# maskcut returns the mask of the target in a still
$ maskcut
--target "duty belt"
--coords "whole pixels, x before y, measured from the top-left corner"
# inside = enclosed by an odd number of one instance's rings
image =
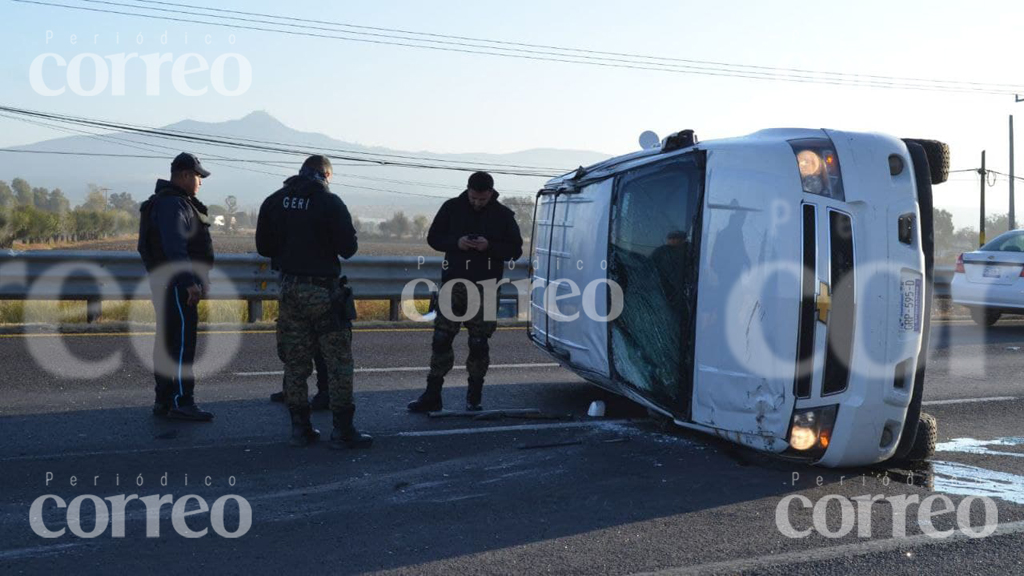
[[[282,274],[282,283],[303,284],[308,284],[328,289],[333,288],[338,285],[338,278],[315,276],[302,276],[287,274]]]

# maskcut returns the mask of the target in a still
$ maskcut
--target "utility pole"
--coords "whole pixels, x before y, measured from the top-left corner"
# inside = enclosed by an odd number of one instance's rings
[[[985,153],[984,149],[981,154],[981,167],[979,171],[980,177],[980,216],[979,239],[979,247],[985,244],[985,224],[986,220],[985,211],[985,190],[987,178]]]
[[[1014,192],[1015,186],[1014,151],[1013,116],[1011,114],[1009,117],[1009,205],[1008,222],[1009,230],[1016,230],[1015,221],[1015,196]]]

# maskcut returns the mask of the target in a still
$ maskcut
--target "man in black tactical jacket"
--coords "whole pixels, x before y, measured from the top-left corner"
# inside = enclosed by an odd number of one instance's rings
[[[207,207],[195,197],[204,179],[211,175],[193,154],[181,153],[171,163],[171,181],[158,179],[154,194],[141,205],[138,249],[149,275],[156,320],[156,335],[154,347],[154,363],[156,400],[153,409],[153,415],[188,421],[211,421],[214,414],[200,409],[194,402],[194,385],[193,365],[196,349],[198,315],[197,306],[208,287],[208,274],[214,258]]]
[[[466,361],[468,376],[466,408],[473,411],[481,410],[482,389],[489,362],[489,339],[497,328],[496,317],[487,317],[486,311],[496,315],[497,291],[493,292],[492,303],[486,304],[487,293],[480,283],[501,280],[505,263],[521,257],[523,241],[513,211],[498,202],[498,192],[493,189],[494,179],[486,172],[476,172],[469,177],[467,189],[460,195],[445,202],[437,213],[428,233],[427,242],[433,249],[446,253],[442,272],[442,284],[454,282],[451,289],[451,317],[445,313],[443,303],[437,311],[432,342],[432,354],[425,393],[406,407],[412,412],[429,412],[442,410],[441,391],[445,376],[454,366],[453,342],[462,323],[452,318],[467,315],[468,295],[467,281],[478,293],[480,306],[475,315],[465,321],[469,337],[469,354]]]
[[[311,373],[314,350],[319,349],[327,365],[329,384],[330,406],[333,416],[332,448],[357,448],[370,446],[373,439],[354,428],[352,337],[350,317],[344,312],[351,293],[339,280],[341,269],[339,257],[347,259],[356,253],[358,244],[350,213],[342,200],[330,191],[329,182],[334,171],[327,157],[317,155],[307,158],[298,175],[287,179],[283,188],[268,197],[260,208],[256,233],[257,250],[261,255],[271,258],[281,269],[281,288],[277,326],[277,349],[284,366],[284,395],[291,417],[291,446],[305,446],[318,440],[321,434],[311,426],[307,379]]]

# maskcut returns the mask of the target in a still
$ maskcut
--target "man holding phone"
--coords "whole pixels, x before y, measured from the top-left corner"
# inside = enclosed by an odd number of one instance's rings
[[[426,390],[419,398],[408,405],[408,411],[422,413],[442,410],[441,391],[446,374],[455,366],[452,344],[463,323],[452,318],[466,316],[470,288],[477,291],[480,305],[475,315],[465,321],[469,337],[469,354],[466,363],[468,373],[467,410],[480,410],[483,382],[489,363],[489,339],[497,328],[496,318],[486,318],[484,312],[489,308],[496,313],[497,302],[490,306],[483,305],[485,294],[481,282],[501,279],[505,262],[521,258],[523,241],[513,211],[498,202],[493,179],[487,172],[476,172],[469,177],[467,188],[461,195],[445,202],[437,214],[429,230],[427,240],[432,248],[445,253],[445,266],[442,270],[442,286],[454,281],[451,289],[450,314],[446,314],[446,302],[439,302],[432,341],[432,352]]]

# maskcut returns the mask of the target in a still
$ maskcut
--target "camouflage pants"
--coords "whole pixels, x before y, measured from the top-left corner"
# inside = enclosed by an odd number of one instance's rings
[[[287,283],[283,286],[279,304],[279,316],[277,322],[277,348],[279,357],[284,364],[284,389],[285,401],[290,408],[299,408],[307,405],[308,399],[307,379],[312,372],[314,352],[319,348],[326,363],[331,410],[335,411],[353,402],[353,361],[351,349],[352,337],[351,326],[342,322],[332,305],[332,297],[338,289],[329,289],[315,285],[296,283]]]
[[[485,321],[484,316],[484,291],[477,285],[480,306],[476,314],[464,322],[469,334],[469,354],[466,361],[469,383],[482,384],[489,365],[489,339],[497,328],[497,320]],[[428,379],[441,379],[454,367],[454,355],[452,344],[463,323],[445,317],[439,306],[435,320],[432,347],[432,352]],[[466,315],[468,296],[466,287],[462,282],[454,286],[452,292],[452,313],[457,317]],[[495,297],[493,304],[496,311],[497,301]]]

